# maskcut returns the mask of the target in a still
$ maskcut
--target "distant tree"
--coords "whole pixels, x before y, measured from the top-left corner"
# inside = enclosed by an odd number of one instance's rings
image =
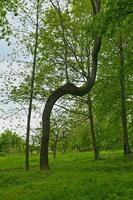
[[[131,15],[127,15],[119,21],[118,17],[115,19],[115,23],[110,24],[105,36],[104,41],[104,54],[102,51],[100,59],[101,65],[98,70],[97,76],[97,80],[93,91],[94,105],[94,111],[101,127],[100,136],[102,144],[106,146],[106,148],[122,148],[124,145],[124,154],[126,155],[130,150],[129,144],[132,139],[131,132],[128,128],[131,124],[131,105],[132,100],[130,100],[133,94],[132,86],[132,75],[133,71],[132,66],[132,61],[131,50],[133,46],[132,39],[131,41],[132,36],[133,16]],[[129,110],[127,109],[129,105]],[[100,93],[98,92],[100,89]]]
[[[40,148],[40,142],[41,134],[39,132],[37,133],[36,134],[31,136],[30,148],[29,146],[31,155],[34,153],[39,154]]]
[[[127,57],[126,53],[125,52],[125,48],[124,48],[126,45],[127,39],[126,41],[123,37],[122,31],[121,33],[122,30],[119,30],[118,43],[118,50],[119,62],[120,70],[119,68],[120,84],[121,101],[121,116],[122,120],[123,134],[124,151],[124,153],[125,155],[131,153],[129,142],[128,128],[127,115],[126,96],[126,89],[125,87],[126,83],[125,85],[126,78],[125,65]],[[121,27],[119,28],[121,29]]]
[[[24,152],[24,140],[16,133],[9,130],[4,131],[6,132],[1,133],[0,138],[0,152],[10,154],[19,153]]]
[[[67,149],[67,142],[69,139],[71,134],[71,130],[70,126],[71,126],[70,120],[72,119],[70,117],[66,112],[64,116],[63,113],[57,116],[57,112],[56,114],[56,118],[55,116],[52,116],[51,130],[50,141],[50,146],[53,153],[53,157],[55,158],[56,156],[57,150],[63,153],[65,153]],[[62,114],[62,118],[60,121],[60,117]]]
[[[86,121],[82,122],[82,121],[80,122],[81,124],[78,123],[77,126],[73,127],[71,131],[72,132],[70,138],[69,143],[69,147],[70,149],[82,152],[83,151],[88,151],[93,149],[93,147],[91,137],[91,132],[89,131],[89,127],[87,121],[85,122]]]

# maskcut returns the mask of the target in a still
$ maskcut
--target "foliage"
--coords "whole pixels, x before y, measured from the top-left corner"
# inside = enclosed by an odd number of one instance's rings
[[[8,16],[9,12],[15,13],[14,14],[15,17],[17,14],[17,8],[19,1],[20,0],[1,0],[0,3],[0,39],[4,39],[6,35],[7,36],[11,33],[11,30],[9,25]],[[7,37],[6,40],[7,41],[10,39]]]
[[[5,132],[1,133],[0,138],[0,153],[11,154],[17,153],[19,152],[23,152],[24,150],[24,141],[17,133],[13,132],[9,131],[11,130],[6,130]]]
[[[88,125],[86,121],[86,124],[82,123],[81,125],[77,125],[77,127],[73,127],[72,132],[70,139],[70,149],[79,151],[83,152],[81,151],[86,151],[91,150],[92,146],[90,145],[92,144],[91,140],[91,136],[89,126],[88,127],[89,122],[88,121]]]

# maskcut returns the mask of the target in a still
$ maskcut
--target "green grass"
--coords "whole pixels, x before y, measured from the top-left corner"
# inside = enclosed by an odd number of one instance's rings
[[[23,168],[23,164],[24,160],[23,156],[16,155],[14,156],[0,157],[0,200],[133,200],[133,155],[129,155],[126,159],[119,150],[118,152],[102,152],[101,157],[103,159],[96,161],[93,160],[93,154],[88,152],[82,153],[69,153],[65,155],[57,155],[57,158],[55,160],[50,157],[50,162],[51,170],[47,172],[41,172],[38,167],[39,163],[39,160],[37,156],[31,156],[31,167],[30,171],[26,172]]]

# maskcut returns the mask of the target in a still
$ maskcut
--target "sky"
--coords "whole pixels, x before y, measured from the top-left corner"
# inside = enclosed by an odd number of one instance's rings
[[[12,80],[15,80],[12,84],[18,86],[21,82],[22,80],[18,75],[18,74],[23,68],[24,67],[22,63],[18,65],[18,61],[13,61],[13,59],[16,59],[15,57],[15,51],[17,52],[17,60],[22,61],[26,61],[22,51],[24,49],[20,41],[19,40],[17,45],[17,40],[12,36],[10,36],[10,40],[11,44],[9,47],[7,43],[4,39],[0,40],[0,133],[7,129],[9,129],[18,133],[25,136],[26,130],[27,117],[23,108],[22,107],[23,106],[26,110],[28,109],[28,105],[24,105],[24,104],[21,106],[20,104],[12,101],[8,99],[8,90],[5,85],[5,83],[10,82],[12,83]],[[8,15],[9,24],[10,23],[13,31],[15,29],[19,31],[21,31],[22,27],[19,17],[14,17],[10,12]],[[35,114],[33,111],[32,116],[32,121],[31,125],[32,129],[34,129],[38,127],[41,119],[40,118],[41,114]],[[30,26],[27,26],[27,31],[31,30]],[[28,57],[28,60],[31,60],[31,57]],[[27,0],[25,1],[31,3],[29,2],[31,1]],[[12,50],[15,48],[15,50],[16,51]]]
[[[10,45],[9,47],[6,41],[2,39],[1,41],[0,39],[0,60],[4,58],[7,58],[9,56],[7,55],[11,53],[11,50]]]
[[[15,85],[19,85],[22,79],[18,78],[17,73],[18,72],[23,69],[23,66],[18,65],[18,63],[17,62],[13,62],[11,65],[11,58],[9,55],[12,51],[12,50],[11,46],[8,46],[6,42],[4,40],[0,40],[0,95],[0,132],[1,134],[4,130],[9,129],[18,133],[24,136],[26,132],[26,129],[27,117],[25,112],[21,105],[18,103],[12,102],[12,101],[8,99],[8,95],[6,93],[7,91],[5,85],[5,84],[10,76],[11,77],[16,79],[13,84]],[[41,116],[39,113],[32,112],[32,121],[31,125],[32,129],[34,129],[40,126]],[[27,111],[28,106],[23,104],[23,108],[24,106]],[[20,58],[22,59],[23,57],[21,56]],[[3,90],[4,87],[4,92]],[[3,102],[4,99],[4,104]],[[7,102],[8,100],[8,104]]]
[[[17,60],[26,61],[24,56],[23,55],[22,50],[24,50],[25,51],[21,43],[20,44],[20,40],[18,44],[15,38],[11,37],[10,38],[11,45],[9,47],[5,40],[0,40],[0,133],[7,129],[9,129],[18,133],[25,136],[26,130],[27,116],[23,108],[22,110],[22,106],[23,106],[27,111],[28,107],[28,106],[23,104],[21,107],[20,103],[16,103],[10,100],[8,100],[8,96],[8,91],[5,86],[5,83],[9,81],[16,80],[12,83],[15,85],[19,85],[22,80],[19,77],[17,73],[22,70],[24,66],[22,64],[18,65],[17,61],[12,61],[12,57],[16,54],[13,54],[12,56],[8,54],[12,54],[14,47],[17,53],[18,51]],[[41,117],[42,111],[45,103],[45,101],[43,105],[38,105],[38,113],[33,112],[31,122],[32,120],[31,127],[33,129],[40,127]],[[24,28],[19,20],[18,15],[15,19],[11,13],[9,16],[9,21],[11,25],[12,23],[12,29],[15,29],[14,28],[18,30],[18,32],[22,30],[22,28]],[[33,1],[25,0],[28,4],[28,9],[29,9],[31,5],[29,4]],[[28,32],[32,30],[33,26],[30,27],[28,24],[27,29]],[[31,60],[31,57],[29,55],[28,60]],[[9,103],[4,103],[7,99]],[[45,3],[44,5],[44,9],[46,9]],[[35,18],[33,14],[32,20]],[[32,10],[32,11],[34,15],[34,11],[35,10]],[[9,77],[11,77],[11,80],[9,80]],[[22,15],[22,13],[19,14]]]

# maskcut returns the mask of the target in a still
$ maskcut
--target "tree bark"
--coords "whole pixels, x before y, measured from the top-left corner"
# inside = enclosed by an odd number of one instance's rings
[[[99,147],[97,146],[96,137],[94,125],[94,121],[92,107],[92,103],[90,94],[88,94],[88,99],[87,97],[88,103],[89,117],[90,125],[92,140],[93,143],[94,157],[96,161],[99,157]]]
[[[58,140],[58,133],[55,137],[54,145],[53,152],[53,156],[55,160],[56,157],[57,148]]]
[[[101,46],[101,39],[100,37],[96,37],[96,38],[94,41],[94,46],[92,52],[92,68],[90,76],[87,83],[80,87],[75,86],[73,83],[68,82],[54,91],[49,97],[46,102],[42,117],[42,137],[41,141],[40,160],[40,169],[43,170],[47,170],[49,169],[48,154],[49,139],[50,125],[50,117],[52,109],[57,100],[61,97],[67,94],[73,95],[76,96],[83,96],[90,92],[95,82],[97,69],[98,59],[98,54],[100,50]],[[95,7],[96,11],[95,15],[96,14],[100,12],[100,1],[93,0],[95,1],[93,1],[96,5]]]
[[[128,133],[127,122],[127,118],[126,103],[125,92],[124,79],[124,75],[121,74],[120,77],[121,75],[120,79],[121,93],[121,111],[122,123],[123,129],[124,149],[124,155],[131,153],[131,152],[128,139]]]
[[[130,147],[129,144],[128,135],[127,120],[127,116],[126,103],[125,88],[125,79],[124,64],[123,46],[122,42],[122,38],[120,36],[120,42],[119,46],[120,54],[120,84],[121,100],[121,115],[122,123],[123,131],[123,135],[124,155],[126,155],[130,153],[131,153]]]

